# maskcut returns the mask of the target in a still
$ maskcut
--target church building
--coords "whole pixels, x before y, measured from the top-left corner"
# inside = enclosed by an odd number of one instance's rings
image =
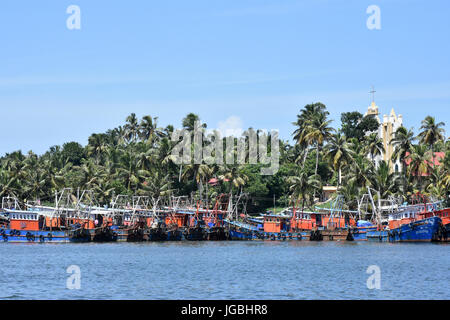
[[[379,107],[375,103],[374,99],[366,112],[365,116],[369,115],[373,115],[378,121],[380,125],[378,131],[378,136],[383,142],[384,147],[385,151],[382,155],[378,155],[375,159],[376,164],[383,160],[390,164],[391,170],[393,172],[398,172],[402,170],[402,163],[397,159],[394,163],[392,160],[392,156],[394,152],[394,147],[391,142],[397,129],[402,126],[403,122],[403,118],[401,114],[397,116],[393,108],[392,109],[389,115],[383,115],[382,122],[380,118]]]

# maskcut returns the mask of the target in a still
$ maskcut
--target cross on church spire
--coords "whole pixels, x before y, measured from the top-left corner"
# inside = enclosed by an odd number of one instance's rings
[[[374,102],[374,95],[376,91],[375,92],[374,87],[372,84],[372,88],[370,92],[368,92],[372,94],[372,102]]]

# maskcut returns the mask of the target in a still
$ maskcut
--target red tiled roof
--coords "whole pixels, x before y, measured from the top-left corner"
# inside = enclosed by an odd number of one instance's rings
[[[434,155],[433,159],[430,160],[432,161],[425,160],[425,163],[432,167],[436,166],[440,166],[442,164],[441,161],[442,160],[445,158],[445,153],[443,152],[435,152]],[[412,160],[409,158],[407,157],[411,154],[408,152],[404,155],[406,156],[405,161],[406,165],[409,166]],[[422,176],[427,176],[430,174],[426,173],[422,173]]]
[[[219,182],[220,181],[216,178],[213,178],[209,180],[208,183],[208,184],[213,185],[213,186],[218,184]],[[225,179],[222,181],[228,182],[229,180],[230,179]]]
[[[434,166],[440,166],[441,164],[440,160],[444,159],[445,157],[445,153],[443,152],[435,152],[432,161],[433,159]],[[405,159],[405,162],[408,166],[411,162],[411,159],[407,158],[410,154],[408,151],[406,154],[405,153],[407,159]],[[428,164],[431,165],[430,161],[424,161]]]

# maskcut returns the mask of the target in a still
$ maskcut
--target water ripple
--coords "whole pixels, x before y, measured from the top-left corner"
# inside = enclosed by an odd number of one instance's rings
[[[197,300],[208,299],[284,299],[288,300],[305,299],[449,299],[450,267],[450,253],[448,246],[432,244],[393,244],[295,241],[291,242],[233,242],[151,243],[137,244],[125,243],[103,244],[38,245],[0,244],[0,254],[2,258],[0,285],[2,289],[0,299],[192,299]],[[381,271],[381,290],[368,290],[366,283],[369,276],[366,272],[369,265],[378,265]],[[68,290],[65,283],[70,275],[66,271],[70,265],[78,265],[81,271],[81,290]]]

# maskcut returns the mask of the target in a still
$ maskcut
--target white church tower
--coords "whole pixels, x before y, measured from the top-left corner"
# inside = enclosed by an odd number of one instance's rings
[[[375,104],[374,97],[375,92],[372,88],[372,102],[367,111],[365,116],[369,115],[373,115],[378,121],[380,125],[378,131],[378,136],[383,142],[385,152],[380,156],[375,157],[376,164],[383,160],[390,164],[391,170],[393,172],[400,172],[402,169],[402,163],[397,159],[394,163],[392,160],[392,156],[394,152],[394,147],[391,142],[397,129],[402,126],[403,122],[403,118],[401,114],[397,116],[393,108],[392,109],[389,116],[384,114],[382,123],[379,116],[379,107]]]

